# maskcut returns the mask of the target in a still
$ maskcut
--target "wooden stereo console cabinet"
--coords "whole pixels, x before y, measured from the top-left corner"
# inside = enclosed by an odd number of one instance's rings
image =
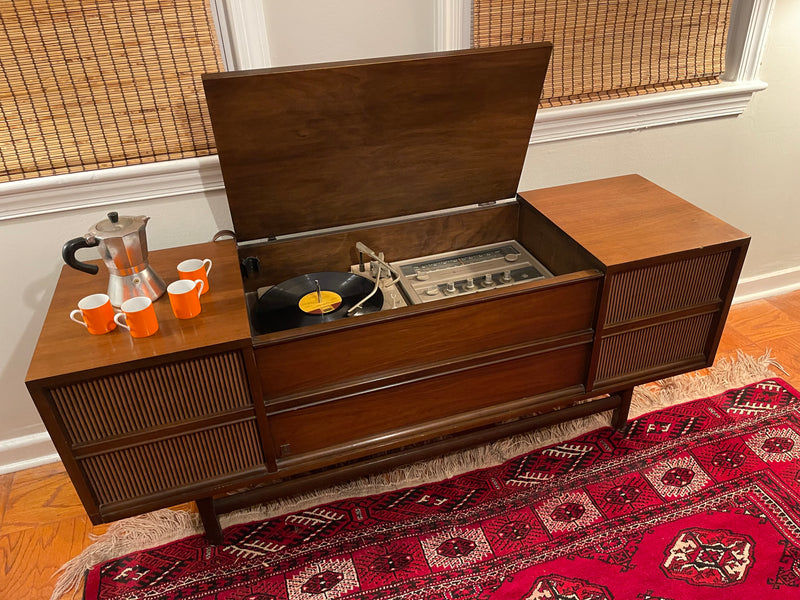
[[[122,330],[95,337],[67,318],[81,296],[105,288],[105,279],[64,268],[27,375],[29,389],[92,521],[100,523],[195,499],[210,538],[221,539],[217,515],[244,505],[329,484],[547,424],[613,408],[613,426],[624,426],[634,385],[711,365],[750,240],[746,235],[643,178],[633,175],[516,194],[551,48],[545,43],[417,56],[207,75],[203,79],[236,239],[150,253],[150,264],[169,281],[176,278],[175,265],[186,258],[211,258],[210,292],[202,297],[202,314],[185,322],[173,318],[167,299],[155,302],[161,329],[151,337],[133,340]],[[349,273],[365,244],[391,261],[417,260],[513,240],[534,256],[548,273],[541,279],[523,277],[508,286],[511,270],[479,292],[467,287],[431,302],[413,302],[347,318],[341,306],[303,315],[289,327],[264,328],[255,316],[275,309],[264,301],[296,279],[327,280],[312,273]],[[296,314],[313,290],[304,289],[288,305]],[[499,255],[511,264],[524,252]]]
[[[188,321],[174,319],[167,298],[155,302],[161,330],[149,338],[134,339],[120,329],[95,337],[67,318],[79,298],[106,285],[103,278],[63,268],[28,372],[27,386],[92,522],[105,522],[196,499],[210,536],[220,539],[216,515],[260,500],[328,484],[505,435],[607,409],[616,409],[614,425],[623,426],[633,385],[708,366],[713,360],[749,240],[744,234],[639,176],[628,176],[522,193],[515,205],[483,208],[456,218],[461,242],[517,236],[556,275],[552,278],[472,296],[469,302],[450,300],[365,315],[345,324],[331,323],[260,336],[251,335],[235,243],[224,241],[151,252],[151,265],[168,281],[177,278],[174,265],[189,257],[211,258],[210,293],[204,296],[202,314]],[[277,254],[293,250],[279,243],[273,246]],[[335,247],[334,240],[321,239],[320,246]]]

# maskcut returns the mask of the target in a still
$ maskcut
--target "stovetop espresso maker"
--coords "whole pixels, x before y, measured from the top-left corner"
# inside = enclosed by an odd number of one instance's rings
[[[116,212],[109,212],[107,218],[97,223],[83,236],[67,241],[62,248],[62,256],[67,265],[86,273],[98,274],[99,266],[78,261],[74,253],[81,248],[97,247],[109,273],[108,295],[112,305],[118,307],[127,299],[138,296],[145,296],[154,301],[164,294],[167,286],[147,262],[148,253],[145,228],[150,216],[121,216]]]

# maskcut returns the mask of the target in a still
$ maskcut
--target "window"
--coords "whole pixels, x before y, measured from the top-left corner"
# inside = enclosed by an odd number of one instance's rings
[[[207,0],[17,0],[6,3],[0,15],[0,136],[0,182],[213,154],[215,149],[200,80],[200,73],[221,70],[222,64]]]
[[[688,121],[699,119],[741,114],[754,93],[766,88],[766,84],[757,79],[757,70],[772,11],[774,0],[730,0],[730,26],[724,43],[725,59],[718,85],[695,87],[698,83],[678,82],[675,88],[688,87],[659,93],[587,103],[572,103],[569,94],[552,104],[553,108],[539,111],[531,142],[537,143]],[[472,42],[472,4],[482,4],[485,0],[439,0],[437,14],[437,50],[469,47]],[[499,19],[512,16],[515,9],[533,5],[536,0],[496,0],[489,4],[506,5],[506,13],[499,13]],[[721,42],[718,31],[715,27],[711,36],[717,38],[713,45],[718,49],[712,60],[715,64],[713,70],[718,73]],[[662,0],[652,0],[644,6],[664,8],[675,6],[678,2]],[[568,2],[573,12],[567,13],[574,25],[579,9],[588,3]],[[562,0],[538,1],[539,5],[563,4]],[[636,3],[632,0],[617,5],[625,7]],[[593,100],[603,96],[595,92]],[[636,21],[622,21],[632,25]],[[726,0],[716,4],[729,4]]]
[[[613,3],[601,0],[473,0],[472,46],[485,47],[544,41],[553,42],[553,52],[541,102],[543,108],[633,96],[670,90],[716,84],[724,68],[725,50],[730,13],[730,0],[625,0]]]

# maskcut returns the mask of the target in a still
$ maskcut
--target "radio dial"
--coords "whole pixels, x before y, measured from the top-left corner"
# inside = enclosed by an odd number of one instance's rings
[[[416,274],[416,279],[420,281],[424,281],[429,279],[429,275],[427,272],[423,271],[417,271]]]
[[[515,262],[519,259],[520,255],[518,254],[506,254],[504,258],[508,262]]]
[[[432,286],[426,290],[426,294],[430,296],[434,296],[438,294],[439,292],[438,286]]]

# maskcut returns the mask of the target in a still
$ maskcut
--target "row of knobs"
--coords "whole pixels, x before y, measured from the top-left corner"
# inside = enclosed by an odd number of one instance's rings
[[[496,284],[491,273],[487,273],[483,277],[480,285],[485,288],[496,286]],[[444,289],[444,294],[454,294],[458,292],[454,282],[450,281]],[[464,286],[464,290],[474,290],[476,287],[473,277],[468,277]],[[510,270],[505,270],[501,277],[501,282],[508,283],[513,281]],[[439,286],[432,286],[426,290],[426,294],[433,297],[439,293]],[[416,278],[423,281],[428,279],[428,274],[421,271],[416,274]]]

